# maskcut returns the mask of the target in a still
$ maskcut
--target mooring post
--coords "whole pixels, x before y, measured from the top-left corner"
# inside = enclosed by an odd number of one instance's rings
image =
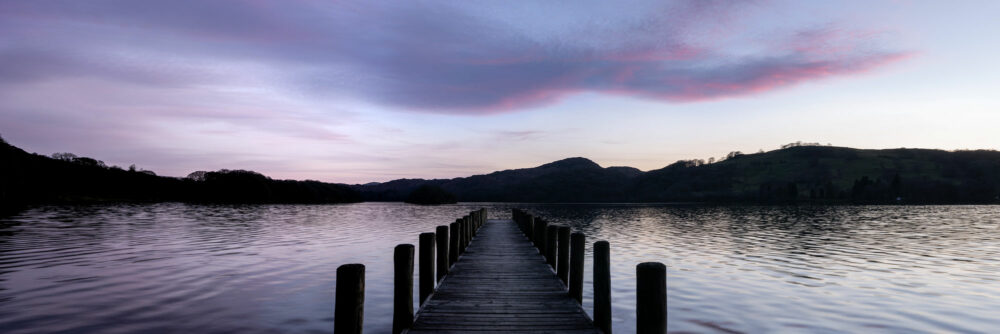
[[[470,222],[469,216],[464,216],[463,219],[463,223],[465,227],[465,243],[464,247],[467,248],[470,243],[471,243],[472,229]]]
[[[593,274],[594,302],[594,322],[595,326],[606,334],[612,334],[611,321],[611,295],[610,272],[610,251],[609,242],[601,240],[594,243],[593,248],[594,255]]]
[[[534,229],[535,219],[533,215],[529,214],[527,214],[525,220],[526,218],[525,229],[526,229],[525,234],[529,241],[534,241]]]
[[[458,251],[459,255],[463,254],[465,249],[464,250],[465,240],[465,226],[463,223],[462,219],[456,219],[456,223],[458,227]]]
[[[424,303],[434,290],[435,284],[434,262],[435,252],[435,233],[421,233],[419,236],[419,280],[420,306]]]
[[[473,211],[471,212],[473,228],[473,232],[474,236],[478,231],[479,225],[479,211],[477,210],[478,211]]]
[[[458,223],[450,223],[449,246],[449,268],[457,262],[459,255],[459,233],[460,228]]]
[[[528,234],[526,230],[526,218],[524,214],[519,210],[517,212],[516,210],[517,216],[516,221],[522,233],[526,235]]]
[[[557,275],[565,286],[568,286],[570,250],[570,235],[571,229],[567,226],[560,226],[558,229],[558,250],[557,271]]]
[[[555,225],[548,225],[546,233],[546,240],[544,253],[546,258],[547,262],[554,271],[556,268],[556,260],[557,262],[556,253],[557,248],[558,231],[559,227]]]
[[[465,216],[464,219],[467,229],[466,228],[467,233],[466,244],[466,248],[471,242],[472,238],[474,234],[470,216]]]
[[[413,319],[413,266],[414,246],[410,244],[400,244],[395,247],[394,252],[394,290],[393,333],[397,334],[411,327]]]
[[[545,250],[546,236],[548,221],[541,219],[536,220],[535,229],[534,236],[535,234],[535,245],[538,250],[540,254],[544,255]]]
[[[637,283],[636,292],[636,301],[637,329],[636,333],[641,334],[661,334],[666,333],[667,327],[666,276],[666,267],[663,263],[655,262],[645,262],[637,265],[636,270]]]
[[[583,284],[585,236],[583,233],[576,232],[571,234],[571,246],[569,295],[577,301],[582,304],[582,290]]]
[[[438,282],[442,280],[449,271],[450,266],[448,240],[448,226],[437,226],[436,230],[437,252],[437,276],[436,278]]]
[[[337,267],[336,278],[334,328],[334,334],[358,334],[362,333],[364,302],[365,278],[365,266],[362,264],[345,264]]]
[[[468,217],[466,216],[467,217],[463,217],[462,222],[463,226],[464,238],[463,252],[468,249],[467,248],[471,241],[471,227],[469,223]]]
[[[484,226],[488,219],[488,210],[485,208],[481,208],[480,221],[480,227]]]

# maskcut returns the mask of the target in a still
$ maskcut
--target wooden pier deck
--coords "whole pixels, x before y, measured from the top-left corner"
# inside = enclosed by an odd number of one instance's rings
[[[430,297],[420,308],[408,333],[600,333],[578,302],[568,294],[566,287],[540,253],[512,220],[488,220],[477,232],[476,236]]]

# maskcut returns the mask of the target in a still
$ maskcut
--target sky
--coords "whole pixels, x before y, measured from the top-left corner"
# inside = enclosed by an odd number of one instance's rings
[[[161,175],[182,176],[197,170],[248,169],[279,179],[308,179],[345,183],[381,182],[399,178],[450,178],[539,165],[568,157],[586,157],[603,166],[630,166],[645,170],[659,169],[677,160],[719,158],[731,151],[755,152],[798,141],[862,148],[1000,149],[1000,65],[1000,1],[918,1],[896,0],[832,1],[428,1],[264,1],[0,0],[0,136],[14,145],[39,154],[70,152],[122,166],[133,164]]]

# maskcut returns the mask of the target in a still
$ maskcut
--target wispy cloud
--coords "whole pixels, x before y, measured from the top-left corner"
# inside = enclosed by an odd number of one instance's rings
[[[635,96],[655,100],[690,102],[750,95],[813,80],[863,73],[908,57],[913,53],[895,48],[878,33],[864,30],[849,31],[821,26],[787,26],[766,41],[758,40],[757,21],[776,19],[767,15],[768,3],[756,1],[703,1],[635,2],[627,10],[601,3],[524,3],[517,9],[458,3],[411,2],[217,1],[171,1],[167,2],[42,0],[0,3],[1,35],[7,42],[0,49],[3,82],[12,83],[81,76],[152,85],[196,85],[226,80],[226,67],[234,63],[251,63],[278,73],[268,85],[277,89],[303,92],[314,97],[350,97],[403,110],[449,113],[496,113],[549,104],[582,92]],[[206,74],[197,70],[221,69],[219,73]],[[732,45],[751,46],[752,53]]]

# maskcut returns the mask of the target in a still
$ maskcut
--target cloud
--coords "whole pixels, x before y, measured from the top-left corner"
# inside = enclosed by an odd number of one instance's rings
[[[264,84],[272,89],[304,93],[315,98],[355,98],[401,110],[443,113],[497,113],[550,104],[583,92],[623,95],[673,102],[692,102],[746,96],[819,79],[864,73],[911,56],[911,52],[890,47],[883,34],[874,31],[841,29],[836,22],[817,26],[786,25],[775,31],[761,31],[777,19],[766,1],[705,1],[635,2],[628,6],[601,2],[523,3],[516,8],[490,4],[442,3],[415,1],[318,2],[314,1],[170,1],[164,2],[40,0],[0,3],[1,35],[8,43],[0,48],[2,82],[14,83],[84,75],[155,86],[225,84],[225,71],[208,75],[197,71],[249,63],[279,74]]]

